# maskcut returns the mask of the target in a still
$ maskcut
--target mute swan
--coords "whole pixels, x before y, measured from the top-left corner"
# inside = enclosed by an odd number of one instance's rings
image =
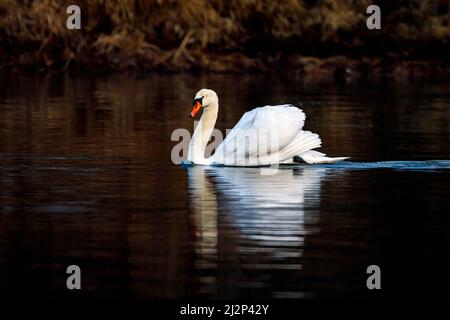
[[[321,140],[318,135],[311,132],[302,130],[305,119],[304,112],[291,104],[259,107],[245,113],[235,126],[228,134],[223,142],[217,147],[215,153],[211,156],[205,159],[205,149],[215,125],[219,107],[217,94],[211,89],[202,89],[196,93],[193,103],[193,108],[189,117],[193,118],[203,108],[203,113],[199,121],[189,144],[187,160],[192,163],[202,165],[253,166],[259,166],[289,163],[294,163],[294,157],[299,157],[308,164],[319,163],[332,163],[346,159],[347,157],[331,158],[322,153],[311,150],[321,146]]]

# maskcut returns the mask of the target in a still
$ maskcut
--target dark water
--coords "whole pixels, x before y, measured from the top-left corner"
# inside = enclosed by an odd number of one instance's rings
[[[450,83],[390,83],[306,84],[294,79],[278,79],[271,76],[246,76],[152,75],[144,77],[114,76],[106,78],[29,77],[8,74],[0,77],[0,291],[9,297],[68,298],[291,298],[314,297],[427,297],[445,294],[450,284],[450,125]],[[351,156],[352,160],[335,165],[287,166],[274,175],[261,175],[258,168],[191,167],[185,168],[172,164],[170,154],[177,141],[171,141],[171,133],[178,128],[193,129],[192,120],[188,118],[193,95],[200,87],[211,87],[219,93],[221,108],[217,127],[221,129],[231,128],[244,111],[254,106],[291,102],[300,103],[307,115],[306,128],[321,135],[324,144],[321,150],[332,156]],[[366,267],[372,264],[381,266],[382,290],[375,293],[366,289]],[[82,291],[66,290],[66,266],[79,265],[82,271]]]

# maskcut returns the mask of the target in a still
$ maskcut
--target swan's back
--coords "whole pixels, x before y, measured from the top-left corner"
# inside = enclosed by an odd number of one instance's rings
[[[214,162],[223,164],[234,165],[259,165],[266,164],[270,157],[278,157],[279,151],[288,146],[295,138],[302,129],[306,117],[302,110],[290,104],[280,105],[259,107],[245,113],[237,124],[228,134],[222,144],[218,147],[214,156]]]

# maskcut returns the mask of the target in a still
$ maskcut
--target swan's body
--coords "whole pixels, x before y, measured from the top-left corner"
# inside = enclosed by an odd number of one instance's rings
[[[191,114],[191,118],[203,107],[204,111],[196,128],[189,146],[189,150],[187,160],[195,164],[206,165],[253,166],[273,165],[283,163],[294,163],[294,157],[299,157],[308,163],[332,163],[346,159],[346,157],[331,158],[322,153],[311,150],[321,146],[321,141],[318,135],[311,132],[302,130],[305,118],[303,111],[292,105],[282,105],[259,107],[245,113],[239,121],[226,137],[224,141],[217,147],[216,152],[211,156],[205,159],[205,149],[214,128],[218,112],[218,96],[213,90],[203,89],[196,94],[194,101],[194,108]]]

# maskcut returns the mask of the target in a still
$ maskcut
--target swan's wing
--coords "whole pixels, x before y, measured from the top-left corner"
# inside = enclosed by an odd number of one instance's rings
[[[278,152],[290,143],[295,137],[304,125],[305,117],[303,111],[292,105],[277,105],[257,108],[245,113],[238,123],[228,134],[222,144],[218,147],[214,156],[214,162],[218,163],[231,164],[250,165],[263,164],[263,158],[269,155],[276,156]]]

